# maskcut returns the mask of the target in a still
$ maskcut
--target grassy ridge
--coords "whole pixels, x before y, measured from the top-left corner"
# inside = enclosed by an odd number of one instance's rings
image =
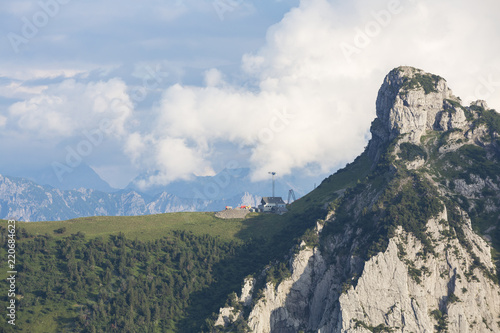
[[[26,229],[32,235],[49,235],[56,238],[61,238],[79,232],[83,232],[87,238],[103,237],[121,232],[128,238],[146,241],[157,239],[167,235],[174,231],[184,231],[191,232],[196,235],[203,235],[207,234],[214,237],[219,237],[224,240],[244,240],[259,237],[267,237],[275,233],[283,224],[275,220],[274,216],[268,215],[249,214],[246,219],[235,219],[227,220],[216,218],[213,213],[197,213],[188,212],[184,213],[172,213],[152,215],[115,217],[115,216],[86,217],[64,221],[38,222],[15,222],[18,227]],[[60,234],[54,231],[61,228],[65,228],[65,232]],[[1,225],[6,225],[6,221],[0,221]]]

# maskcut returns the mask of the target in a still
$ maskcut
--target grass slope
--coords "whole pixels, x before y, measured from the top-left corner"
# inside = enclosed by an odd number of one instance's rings
[[[198,213],[187,212],[183,213],[172,213],[152,215],[119,217],[113,216],[88,217],[62,221],[40,222],[16,222],[17,226],[25,229],[32,235],[50,235],[56,238],[61,238],[81,231],[88,238],[104,237],[113,234],[123,233],[127,238],[148,241],[160,238],[169,234],[173,231],[184,231],[191,232],[196,235],[208,235],[221,238],[225,240],[246,240],[253,237],[266,237],[275,233],[281,226],[280,222],[271,224],[267,222],[273,221],[273,216],[252,214],[248,215],[246,219],[233,219],[227,220],[216,218],[213,213],[206,212]],[[54,231],[61,228],[66,228],[62,234]],[[3,226],[7,221],[1,221]]]

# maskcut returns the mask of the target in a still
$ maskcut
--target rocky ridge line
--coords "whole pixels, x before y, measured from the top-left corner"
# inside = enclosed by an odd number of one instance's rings
[[[500,289],[488,237],[482,238],[473,230],[469,213],[462,208],[471,200],[483,196],[485,189],[499,196],[500,178],[492,175],[466,174],[452,180],[443,176],[451,172],[458,174],[467,170],[446,160],[449,154],[465,151],[482,160],[494,159],[499,150],[498,128],[480,119],[489,109],[484,101],[476,101],[468,107],[463,106],[460,99],[454,95],[443,78],[411,67],[399,67],[390,72],[385,78],[377,98],[377,116],[371,127],[372,137],[366,150],[373,162],[372,170],[378,163],[387,164],[382,179],[395,175],[401,178],[394,185],[400,190],[414,179],[433,188],[433,204],[441,209],[425,221],[423,234],[417,235],[408,231],[405,224],[390,231],[386,247],[365,261],[359,251],[370,238],[355,221],[371,211],[384,213],[378,206],[384,193],[369,181],[358,190],[351,191],[352,202],[346,203],[353,216],[353,221],[345,226],[340,233],[321,234],[322,226],[330,227],[341,222],[335,209],[317,226],[316,232],[320,237],[320,245],[300,244],[300,250],[288,260],[291,276],[276,284],[268,282],[262,289],[252,291],[252,303],[248,305],[249,291],[265,273],[245,281],[238,308],[221,308],[214,332],[223,331],[222,327],[229,329],[237,322],[245,322],[250,332],[446,332],[500,332]],[[492,193],[489,211],[499,214],[500,210]],[[374,214],[375,226],[383,215]],[[498,230],[493,224],[487,231]],[[488,164],[494,170],[495,164]]]

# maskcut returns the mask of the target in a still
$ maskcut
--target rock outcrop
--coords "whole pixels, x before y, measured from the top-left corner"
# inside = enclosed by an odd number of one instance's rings
[[[371,158],[371,171],[365,179],[349,189],[335,192],[341,196],[326,204],[325,219],[314,229],[320,242],[307,245],[303,242],[294,249],[288,263],[291,275],[281,281],[270,281],[255,289],[251,305],[241,303],[240,321],[244,319],[250,332],[322,332],[500,332],[500,288],[495,260],[492,256],[492,238],[499,237],[500,189],[500,142],[498,136],[500,116],[488,109],[485,101],[477,101],[469,107],[462,106],[459,98],[455,97],[443,78],[409,67],[400,67],[390,72],[384,80],[377,99],[377,118],[372,124],[372,138],[365,154]],[[227,309],[222,309],[217,324],[228,326],[237,319],[221,318]],[[265,271],[257,275],[257,280],[266,275]]]
[[[438,219],[431,219],[426,226],[434,237],[436,255],[422,257],[421,253],[423,246],[417,238],[399,228],[395,237],[391,238],[387,249],[367,261],[355,286],[339,282],[339,271],[349,271],[349,267],[328,264],[318,248],[305,247],[291,260],[292,276],[276,286],[271,283],[266,285],[260,299],[254,304],[247,321],[251,332],[297,332],[301,331],[330,332],[369,332],[378,327],[378,331],[388,331],[392,329],[402,332],[434,332],[439,325],[446,326],[450,332],[500,332],[498,324],[500,309],[500,287],[478,268],[474,268],[474,256],[478,256],[488,271],[494,271],[490,246],[472,231],[469,223],[465,224],[463,231],[475,246],[471,253],[455,239],[445,243],[439,241],[445,228],[441,220],[447,217],[445,210]],[[338,263],[342,262],[341,258],[335,258]]]
[[[467,125],[464,109],[460,106],[461,100],[452,94],[444,78],[407,66],[394,69],[386,76],[378,94],[376,105],[376,111],[377,117],[374,121],[371,128],[372,138],[369,151],[373,158],[377,159],[383,145],[399,136],[404,137],[406,141],[419,144],[422,136],[429,130],[436,130],[447,131],[451,129],[464,129]]]
[[[446,111],[455,108],[446,100],[459,101],[453,95],[446,82],[443,78],[409,67],[400,67],[388,73],[378,95],[376,104],[377,118],[381,121],[386,132],[384,138],[393,139],[399,135],[408,134],[410,141],[418,143],[422,135],[428,130],[441,126],[442,129],[448,129],[448,123],[464,127],[465,118],[462,113],[451,115]]]

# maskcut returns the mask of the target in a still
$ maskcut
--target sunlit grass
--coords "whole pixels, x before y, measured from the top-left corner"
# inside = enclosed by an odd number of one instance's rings
[[[23,228],[33,235],[49,235],[55,238],[59,238],[82,232],[88,238],[104,237],[113,234],[123,233],[127,238],[148,241],[163,237],[174,231],[188,231],[200,236],[206,234],[229,241],[234,240],[246,240],[250,238],[268,237],[280,230],[284,223],[283,217],[267,214],[250,214],[244,219],[220,219],[215,217],[214,213],[198,212],[186,212],[184,213],[172,213],[138,216],[105,216],[80,218],[64,221],[34,222],[16,222],[17,227]],[[62,233],[55,232],[62,227],[66,231]],[[1,220],[2,225],[6,225],[7,221]]]

